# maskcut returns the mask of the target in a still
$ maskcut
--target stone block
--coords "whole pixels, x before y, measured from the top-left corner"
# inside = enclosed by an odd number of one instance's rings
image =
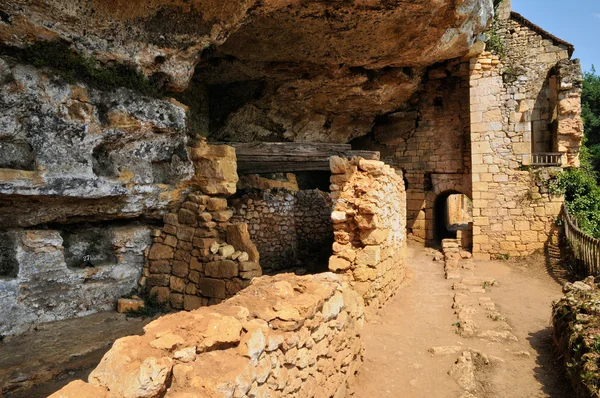
[[[194,164],[196,172],[194,181],[205,194],[222,194],[229,195],[236,192],[236,186],[239,179],[237,173],[237,162],[234,148],[223,145],[211,145],[204,141],[196,143],[190,150],[190,157]]]
[[[194,238],[193,241],[193,247],[199,248],[202,249],[210,248],[213,244],[218,242],[216,238]]]
[[[196,296],[192,295],[185,295],[183,301],[183,306],[184,310],[191,311],[199,308],[202,307],[202,301],[201,297]]]
[[[224,258],[230,258],[235,252],[235,248],[231,245],[220,246],[218,253],[219,251],[219,255],[223,257]]]
[[[233,214],[233,210],[223,210],[212,213],[212,217],[214,221],[220,222],[224,222],[228,221],[232,218]]]
[[[172,308],[177,309],[183,309],[184,305],[184,295],[179,293],[171,293],[170,296],[170,304]]]
[[[363,159],[361,158],[358,165],[359,169],[363,171],[367,172],[375,176],[381,175],[384,166],[384,162],[376,160],[369,160]]]
[[[334,223],[343,223],[347,221],[347,216],[346,212],[342,211],[333,211],[331,215],[331,219],[333,222]]]
[[[361,250],[357,252],[355,262],[357,266],[376,266],[381,260],[381,249],[378,245],[376,246],[366,246]]]
[[[142,299],[120,298],[117,302],[117,312],[121,313],[125,313],[131,311],[137,311],[144,307],[144,302]]]
[[[329,160],[330,164],[330,169],[332,174],[345,174],[347,171],[350,165],[348,159],[341,157],[336,156],[332,156]]]
[[[207,210],[211,212],[225,210],[227,209],[227,200],[223,198],[214,197],[210,197],[207,203]]]
[[[197,222],[196,213],[190,210],[183,208],[181,208],[178,212],[178,220],[180,224],[195,226],[197,225]]]
[[[211,213],[207,212],[201,212],[203,213],[199,213],[197,217],[198,221],[204,223],[212,221],[212,217]]]
[[[224,260],[222,261],[218,261],[207,263],[204,270],[206,276],[217,278],[222,278],[226,279],[231,278],[238,276],[238,265],[236,262],[229,260]]]
[[[164,287],[169,286],[170,280],[170,276],[167,274],[152,274],[147,277],[146,281],[146,285],[150,287]]]
[[[179,226],[177,229],[177,239],[187,242],[192,242],[195,232],[195,228],[193,227]]]
[[[258,277],[262,276],[262,272],[261,268],[256,270],[244,271],[239,273],[240,278],[247,280],[250,280],[256,277]]]
[[[152,287],[149,292],[151,296],[156,296],[157,299],[159,303],[166,303],[169,301],[170,289],[167,287]]]
[[[258,250],[252,241],[248,229],[248,225],[245,223],[238,223],[236,224],[228,225],[226,229],[227,238],[227,242],[239,251],[248,253],[249,260],[253,262],[259,262],[260,256]]]
[[[164,239],[162,243],[168,246],[175,247],[177,246],[177,243],[178,241],[176,237],[171,235],[167,235]]]
[[[149,268],[150,273],[155,274],[170,274],[171,272],[171,266],[170,261],[166,260],[153,260],[155,261],[150,261]]]
[[[218,279],[206,278],[202,278],[198,283],[198,288],[200,289],[202,296],[207,297],[213,298],[224,299],[227,297],[226,292],[226,285],[225,281]]]
[[[333,272],[343,271],[348,269],[352,266],[351,265],[350,261],[347,260],[337,256],[331,256],[329,260],[329,270]]]
[[[190,267],[188,263],[181,261],[173,261],[172,270],[172,274],[179,277],[185,277],[188,275]]]
[[[174,276],[171,276],[169,286],[172,292],[183,293],[185,290],[186,284],[186,280],[182,278]]]
[[[179,224],[178,217],[178,215],[174,213],[168,213],[163,216],[163,222],[166,224],[175,225],[175,226]]]
[[[172,259],[174,254],[174,250],[172,247],[159,243],[155,243],[150,250],[148,256],[148,260],[167,260]]]
[[[239,271],[245,272],[248,271],[252,271],[261,269],[260,265],[258,263],[249,261],[240,261],[239,266]]]
[[[374,230],[360,231],[360,238],[361,242],[365,245],[377,245],[382,243],[388,238],[389,232],[387,229],[376,229]]]
[[[515,221],[515,230],[518,231],[526,231],[530,230],[530,225],[529,221]]]

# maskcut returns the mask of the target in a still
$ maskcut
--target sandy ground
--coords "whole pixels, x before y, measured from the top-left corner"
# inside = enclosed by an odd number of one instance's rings
[[[561,279],[541,254],[516,261],[473,262],[475,270],[462,270],[462,277],[477,280],[496,280],[494,286],[486,286],[485,293],[466,293],[475,302],[481,297],[488,297],[495,304],[496,312],[506,318],[506,322],[494,322],[483,309],[476,307],[473,318],[478,326],[475,337],[461,337],[457,332],[457,317],[452,308],[455,291],[452,285],[458,281],[444,279],[443,262],[432,261],[432,251],[413,244],[410,248],[408,278],[403,287],[381,312],[365,326],[364,335],[366,343],[365,362],[352,389],[357,398],[418,397],[568,397],[567,384],[552,344],[550,322],[552,301],[561,297]],[[461,354],[469,348],[499,359],[488,365],[477,366],[474,372],[478,386],[468,394],[448,372]],[[500,324],[505,325],[519,341],[495,341],[477,337],[477,333],[497,329]],[[427,351],[433,347],[457,347],[448,354],[433,354]]]
[[[81,318],[39,325],[35,329],[20,335],[5,338],[0,344],[0,397],[11,398],[33,398],[46,397],[75,379],[87,379],[88,375],[97,365],[116,339],[127,335],[142,334],[144,325],[150,322],[151,318],[126,318],[125,315],[112,312],[103,312]]]

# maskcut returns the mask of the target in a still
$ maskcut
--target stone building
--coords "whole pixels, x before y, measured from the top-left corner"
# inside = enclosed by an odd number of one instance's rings
[[[561,168],[579,166],[578,155],[583,131],[580,116],[580,95],[582,78],[579,61],[570,59],[574,49],[572,45],[552,35],[511,10],[511,0],[505,0],[498,5],[494,21],[488,31],[487,51],[472,49],[478,54],[448,61],[430,68],[420,91],[402,110],[378,118],[370,136],[356,140],[356,146],[380,150],[389,164],[404,171],[407,188],[407,227],[412,236],[429,244],[436,244],[449,234],[445,227],[448,196],[460,193],[472,198],[472,223],[473,252],[479,258],[501,255],[526,255],[544,246],[552,234],[562,205],[562,198],[551,193],[548,185]]]

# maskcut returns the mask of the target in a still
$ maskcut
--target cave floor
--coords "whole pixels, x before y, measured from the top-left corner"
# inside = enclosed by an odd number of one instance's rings
[[[554,350],[550,322],[552,301],[561,297],[562,275],[556,271],[556,261],[541,253],[526,258],[504,261],[480,261],[466,260],[469,269],[461,269],[461,279],[445,280],[443,261],[433,262],[434,251],[412,243],[409,248],[408,277],[404,285],[380,313],[368,321],[363,332],[366,345],[365,361],[352,387],[355,398],[388,397],[495,398],[570,397],[561,361]]]
[[[142,333],[144,326],[153,319],[147,318],[128,318],[123,314],[112,312],[103,312],[84,317],[39,325],[34,329],[19,335],[6,337],[0,344],[0,396],[8,398],[31,398],[46,397],[76,379],[87,379],[88,374],[96,367],[102,357],[110,348],[115,340],[121,337]]]

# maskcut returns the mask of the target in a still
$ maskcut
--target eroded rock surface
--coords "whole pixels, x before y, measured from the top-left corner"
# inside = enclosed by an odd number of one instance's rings
[[[67,40],[77,49],[105,61],[116,61],[132,64],[153,80],[176,92],[187,88],[193,75],[212,97],[211,128],[219,138],[249,141],[254,139],[335,142],[345,142],[370,131],[375,116],[397,110],[405,104],[418,87],[425,68],[438,62],[464,56],[485,28],[493,13],[492,0],[442,1],[438,0],[329,2],[325,1],[302,2],[248,0],[230,4],[214,1],[118,1],[109,3],[83,0],[32,2],[17,0],[2,6],[3,20],[0,24],[0,42],[21,47],[31,40]]]
[[[183,183],[191,177],[193,168],[186,149],[187,139],[185,132],[186,108],[175,101],[147,97],[126,89],[103,91],[90,88],[82,83],[69,83],[49,71],[22,64],[9,57],[2,57],[0,62],[0,140],[2,147],[0,154],[0,223],[4,228],[29,226],[52,222],[130,218],[162,212],[167,206],[179,200]]]

